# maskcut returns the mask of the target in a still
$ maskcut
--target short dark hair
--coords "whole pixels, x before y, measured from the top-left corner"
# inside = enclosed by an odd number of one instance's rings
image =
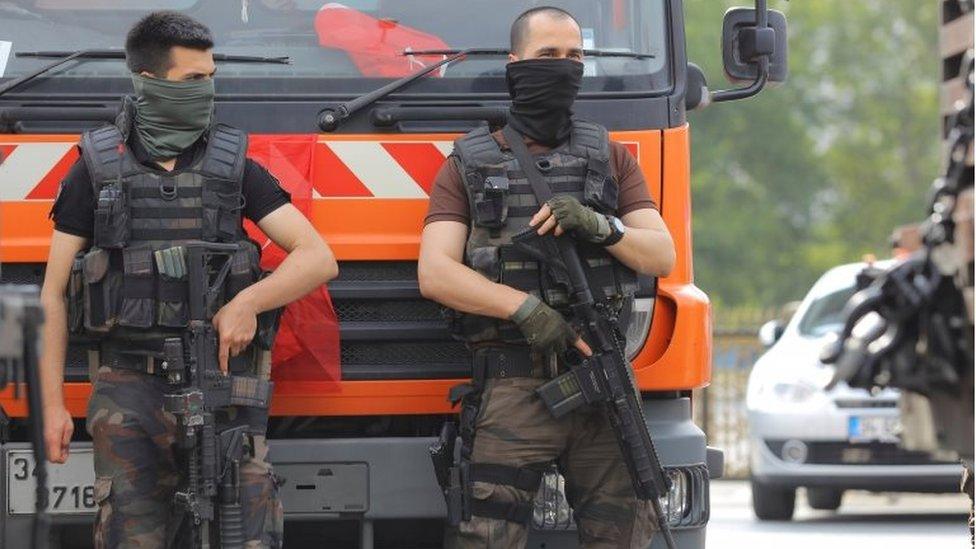
[[[533,16],[542,14],[557,20],[571,19],[579,28],[581,26],[574,16],[566,10],[557,7],[549,6],[540,6],[526,10],[516,18],[511,27],[510,36],[510,53],[517,54],[522,51],[528,38],[529,28],[529,21]]]
[[[184,14],[172,11],[156,11],[147,15],[137,22],[128,32],[125,44],[126,62],[130,71],[134,73],[149,72],[161,78],[171,67],[171,48],[177,46],[205,50],[213,47],[212,33],[207,26]]]

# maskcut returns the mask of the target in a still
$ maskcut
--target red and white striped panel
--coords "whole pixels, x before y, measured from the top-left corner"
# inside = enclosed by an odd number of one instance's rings
[[[270,170],[283,179],[289,176],[311,178],[312,198],[371,198],[422,199],[428,196],[434,177],[452,150],[452,140],[426,141],[390,141],[320,140],[312,142],[311,166],[294,166],[294,170],[284,170],[288,175],[269,165]],[[5,141],[0,141],[0,201],[51,200],[56,196],[60,182],[78,157],[76,142]],[[252,136],[252,142],[259,140],[275,140],[276,136]],[[625,143],[633,154],[637,154],[637,143]]]

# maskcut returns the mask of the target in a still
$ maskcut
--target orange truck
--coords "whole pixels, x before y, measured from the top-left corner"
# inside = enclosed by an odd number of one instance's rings
[[[269,434],[286,510],[288,543],[328,539],[336,546],[418,547],[439,545],[445,508],[426,450],[453,411],[445,396],[470,371],[468,350],[450,337],[439,306],[420,297],[416,275],[419,236],[433,177],[451,150],[453,139],[479,124],[504,124],[508,98],[504,76],[505,50],[510,22],[531,2],[500,0],[448,1],[345,0],[343,4],[311,0],[145,0],[123,3],[100,0],[18,0],[0,3],[0,282],[41,283],[52,225],[47,216],[63,175],[77,158],[78,133],[112,119],[120,96],[132,91],[120,50],[125,30],[149,9],[180,9],[210,26],[218,40],[217,119],[249,131],[251,150],[287,187],[339,257],[341,274],[330,286],[340,344],[337,379],[302,377],[303,368],[277,376]],[[745,87],[709,93],[700,69],[686,61],[682,2],[678,0],[559,0],[551,3],[576,14],[589,55],[576,114],[603,125],[636,156],[650,191],[674,237],[678,262],[669,277],[643,280],[627,342],[650,430],[675,486],[663,501],[680,547],[704,547],[709,479],[721,476],[722,452],[707,447],[704,434],[692,423],[690,394],[709,383],[711,342],[708,297],[694,285],[692,264],[689,131],[685,113],[706,104],[751,96],[786,74],[786,20],[759,0],[755,8],[727,11],[721,35],[726,73]],[[88,396],[86,341],[71,342],[64,394],[77,423],[70,461],[49,471],[54,538],[84,540],[95,507],[91,450],[83,428]],[[0,448],[0,546],[15,547],[27,538],[34,501],[25,404],[9,391],[0,394],[8,437]],[[555,470],[539,493],[530,546],[573,547],[576,537]],[[335,319],[306,317],[310,325],[335,323]]]

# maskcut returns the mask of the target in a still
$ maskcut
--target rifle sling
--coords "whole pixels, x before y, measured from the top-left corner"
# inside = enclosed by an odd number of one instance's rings
[[[516,158],[531,186],[533,193],[541,204],[546,202],[553,197],[552,191],[545,181],[543,176],[539,170],[535,160],[524,143],[524,137],[511,126],[506,125],[502,130],[504,136],[508,146]]]

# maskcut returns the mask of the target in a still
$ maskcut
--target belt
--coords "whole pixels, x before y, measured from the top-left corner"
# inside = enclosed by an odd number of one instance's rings
[[[162,365],[163,359],[150,350],[125,350],[119,347],[102,344],[99,359],[102,366],[106,366],[110,368],[137,371],[154,375],[165,376],[167,372]]]
[[[528,347],[483,347],[473,350],[473,363],[474,375],[477,379],[480,375],[483,379],[521,377],[538,378],[548,378],[543,362],[532,357]]]

